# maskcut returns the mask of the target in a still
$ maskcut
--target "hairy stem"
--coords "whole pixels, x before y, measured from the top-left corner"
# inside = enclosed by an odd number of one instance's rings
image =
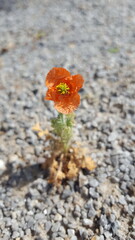
[[[65,115],[66,114],[59,113],[58,117],[54,119],[52,119],[52,126],[54,131],[56,135],[60,137],[60,141],[62,148],[62,152],[63,150],[65,154],[66,153],[69,147],[71,141],[72,135],[72,131],[74,120],[74,116],[73,114],[69,114]]]

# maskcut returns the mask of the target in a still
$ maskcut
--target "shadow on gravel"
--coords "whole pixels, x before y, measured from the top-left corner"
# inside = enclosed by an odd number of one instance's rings
[[[16,171],[13,170],[13,166],[11,164],[7,164],[7,169],[2,175],[1,177],[2,179],[5,175],[5,178],[9,177],[7,178],[9,179],[3,180],[1,184],[5,187],[18,188],[20,188],[31,183],[37,179],[40,178],[45,179],[48,177],[48,173],[47,169],[46,171],[42,169],[41,164],[34,164],[30,166],[22,167],[18,168],[18,170]]]
[[[49,175],[49,171],[42,168],[42,165],[37,163],[29,166],[19,166],[18,169],[15,170],[13,165],[9,163],[8,163],[6,167],[7,169],[0,177],[1,181],[1,185],[5,188],[13,188],[20,189],[30,184],[33,184],[35,180],[42,179],[47,180],[47,179]],[[83,194],[81,193],[81,189],[79,185],[79,182],[78,177],[75,181],[69,180],[63,180],[62,185],[64,186],[62,187],[69,185],[71,190],[69,191],[65,190],[65,191],[62,196],[63,199],[69,196],[74,192],[77,192],[81,194],[82,198],[87,199],[87,197]],[[46,181],[46,193],[49,194],[55,189],[54,185]],[[86,168],[85,170],[84,168],[83,173],[85,175],[89,174],[89,172]],[[61,191],[60,194],[62,193]]]

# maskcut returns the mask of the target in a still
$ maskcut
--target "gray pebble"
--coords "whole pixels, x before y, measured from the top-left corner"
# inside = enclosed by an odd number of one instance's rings
[[[72,195],[72,191],[68,188],[69,189],[65,189],[62,194],[61,198],[64,199],[65,199],[71,196]]]
[[[51,236],[53,240],[54,239],[55,240],[56,238],[57,236],[58,238],[58,232],[53,232]]]
[[[62,216],[58,213],[57,213],[54,218],[54,221],[61,221],[62,220]]]
[[[19,232],[15,231],[14,230],[12,237],[14,239],[20,236]]]
[[[35,220],[38,220],[45,219],[45,215],[42,213],[37,213],[35,216]]]
[[[65,214],[65,209],[63,207],[59,207],[61,208],[58,208],[58,212],[59,214],[64,216]]]
[[[52,222],[51,221],[47,221],[45,225],[45,229],[47,233],[50,229],[52,225]]]
[[[122,194],[119,198],[119,203],[123,205],[126,205],[127,204],[125,200],[125,198]]]
[[[91,227],[93,225],[93,221],[90,219],[85,218],[85,220],[84,218],[82,222],[83,226],[87,226]]]
[[[67,233],[69,237],[71,237],[75,235],[75,230],[73,229],[67,229]]]
[[[60,226],[59,231],[64,234],[66,233],[66,231],[64,227],[62,226]]]
[[[104,235],[100,235],[99,238],[99,240],[104,240],[104,238],[105,240]]]
[[[59,223],[61,222],[55,222],[57,223],[53,223],[53,225],[51,229],[52,232],[58,232],[59,229],[61,224]]]
[[[135,114],[134,109],[135,105],[134,62],[135,57],[134,34],[126,34],[128,29],[129,33],[134,33],[134,0],[130,0],[125,6],[124,11],[118,11],[121,7],[121,1],[117,0],[117,9],[115,1],[109,1],[109,5],[104,1],[61,1],[61,5],[53,1],[51,8],[47,1],[40,1],[40,4],[35,4],[36,1],[22,1],[18,5],[15,0],[8,1],[0,0],[0,70],[1,74],[0,85],[0,135],[1,139],[0,148],[0,176],[0,233],[2,240],[20,239],[49,240],[64,240],[73,234],[72,240],[80,239],[87,240],[97,235],[97,240],[113,239],[120,240],[126,239],[128,234],[131,240],[135,238],[133,222],[135,200],[134,195],[135,165],[135,151],[134,147],[135,137]],[[50,119],[59,115],[55,110],[53,101],[44,101],[44,77],[52,66],[64,67],[70,71],[72,75],[79,73],[83,75],[85,82],[84,87],[80,90],[81,100],[80,106],[76,113],[77,123],[74,127],[74,143],[82,142],[85,146],[80,147],[79,151],[88,146],[88,154],[96,162],[97,166],[94,171],[81,170],[76,179],[66,180],[58,187],[48,185],[47,175],[41,165],[50,154],[49,148],[54,144],[47,136],[40,137],[32,128],[38,121],[43,130],[46,129],[50,130]],[[110,19],[111,14],[111,27],[108,27],[106,19]],[[123,212],[122,218],[117,212],[117,207]],[[121,21],[124,32],[121,36]],[[91,221],[92,226],[87,225],[89,220]],[[104,8],[105,14],[101,13]],[[87,224],[83,226],[83,221]],[[128,229],[133,233],[128,233]]]
[[[100,184],[99,183],[96,179],[90,179],[89,182],[90,186],[92,187],[96,187]]]
[[[101,215],[100,218],[100,222],[101,226],[105,227],[106,226],[108,222],[106,216],[107,215]]]
[[[117,139],[118,135],[116,132],[113,132],[109,135],[108,140],[110,142],[111,142]]]
[[[81,192],[83,196],[88,197],[89,191],[87,187],[83,186],[81,190]]]
[[[95,188],[91,187],[90,186],[89,191],[90,196],[92,196],[94,198],[98,198],[99,194],[95,191]]]
[[[72,236],[70,240],[77,240],[77,237],[76,236]]]

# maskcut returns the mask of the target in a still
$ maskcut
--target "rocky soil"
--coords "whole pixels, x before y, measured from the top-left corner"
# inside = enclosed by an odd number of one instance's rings
[[[130,0],[83,0],[71,0],[67,1],[59,0],[50,1],[46,0],[0,0],[0,240],[7,240],[115,240],[135,240],[135,13],[135,0]],[[44,81],[46,73],[54,66],[65,67],[73,74],[79,73],[83,75],[85,80],[84,88],[80,91],[82,102],[76,113],[75,137],[89,148],[90,155],[97,164],[97,168],[91,172],[82,171],[76,180],[64,182],[59,188],[53,187],[47,183],[46,172],[41,168],[41,164],[49,153],[45,149],[48,143],[45,136],[39,137],[31,128],[39,122],[43,129],[50,129],[50,118],[57,115],[52,102],[44,101],[45,90]]]

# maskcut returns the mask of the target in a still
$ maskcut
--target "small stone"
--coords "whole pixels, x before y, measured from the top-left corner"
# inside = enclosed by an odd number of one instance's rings
[[[78,237],[74,236],[73,237],[72,236],[70,240],[77,240],[77,238]]]
[[[130,204],[128,206],[128,212],[131,216],[133,214],[134,210],[134,205]]]
[[[91,179],[90,178],[89,183],[91,187],[95,187],[96,188],[99,184],[99,182],[95,179]]]
[[[90,200],[85,204],[85,208],[88,209],[88,217],[90,218],[95,216],[96,214],[96,212],[93,205],[93,201],[91,200]]]
[[[105,224],[106,226],[108,222],[106,216],[107,215],[103,215],[103,213],[100,217],[100,222],[101,226],[105,227]]]
[[[29,228],[27,228],[25,232],[27,236],[31,236],[31,229]]]
[[[121,166],[120,164],[120,169],[122,172],[126,172],[127,169],[125,165],[123,163]]]
[[[59,231],[64,234],[66,233],[66,231],[64,227],[62,226],[60,226]]]
[[[114,222],[116,217],[115,216],[114,214],[111,214],[109,218],[110,222],[113,223]]]
[[[45,225],[45,229],[47,233],[50,229],[52,225],[53,224],[49,221],[47,221]]]
[[[86,197],[88,196],[89,192],[88,188],[84,186],[83,186],[81,190],[81,194]]]
[[[99,195],[95,190],[95,188],[91,187],[89,189],[89,193],[92,197],[97,199]]]
[[[106,239],[110,239],[112,235],[113,234],[108,231],[104,231],[104,236],[105,234]]]
[[[18,224],[17,220],[13,219],[11,221],[12,226],[11,226],[13,231],[17,231],[18,229]]]
[[[30,195],[31,193],[32,198],[36,199],[39,195],[39,191],[35,188],[30,188],[29,191]]]
[[[53,238],[51,239],[56,239],[57,236],[58,238],[58,232],[53,232],[51,237]]]
[[[79,186],[81,187],[88,184],[88,180],[87,176],[85,176],[80,170],[79,177]]]
[[[122,194],[119,198],[119,201],[118,202],[123,205],[126,205],[127,204],[125,200],[125,198]]]
[[[1,159],[0,160],[0,170],[5,171],[6,170],[6,166],[4,161]]]
[[[104,238],[105,240],[104,235],[100,235],[99,240],[104,240]]]
[[[107,71],[103,70],[105,69],[99,69],[101,70],[97,70],[96,73],[96,77],[99,78],[103,78],[107,75]]]
[[[75,206],[75,211],[80,212],[81,210],[80,206],[78,205]]]
[[[72,191],[68,188],[64,190],[62,195],[61,198],[64,199],[65,199],[71,196],[72,195]]]
[[[28,216],[27,219],[27,224],[28,228],[30,228],[34,226],[35,222],[34,218],[30,216]]]
[[[118,183],[120,181],[118,177],[112,176],[110,179],[112,183]]]
[[[88,239],[88,234],[87,230],[84,230],[83,234],[82,232],[82,239]],[[92,239],[91,238],[91,240],[92,240]]]
[[[65,214],[65,209],[63,207],[59,207],[61,208],[58,208],[58,212],[59,214],[64,216]]]
[[[73,229],[68,229],[67,232],[69,237],[71,237],[75,235],[75,230]]]
[[[45,219],[45,215],[42,213],[37,213],[35,216],[35,220],[38,220]]]
[[[74,217],[80,217],[81,215],[81,213],[76,211],[74,211]]]
[[[129,174],[124,174],[123,179],[124,181],[129,182],[130,180],[129,176],[127,175]]]
[[[127,187],[127,186],[126,182],[122,182],[120,186],[121,189],[125,191]]]
[[[109,136],[108,138],[108,142],[111,142],[117,139],[118,135],[116,132],[112,132]]]
[[[84,208],[81,212],[81,217],[82,219],[87,218],[87,213],[85,209]]]
[[[41,146],[35,146],[35,152],[36,156],[40,156],[41,152],[43,151],[43,147]]]
[[[91,218],[95,216],[96,214],[96,212],[93,206],[91,206],[91,208],[88,212],[88,217]]]
[[[19,237],[20,234],[18,233],[20,232],[14,231],[12,237],[14,239],[18,237]]]
[[[117,221],[113,221],[115,222],[112,222],[111,227],[113,234],[117,234],[118,226],[118,225]]]
[[[62,216],[58,213],[57,213],[54,218],[54,221],[61,221],[62,220]]]
[[[54,224],[51,229],[52,232],[58,232],[59,229],[61,224],[59,223],[61,222],[58,222],[54,223]]]
[[[44,215],[47,215],[47,209],[44,209]]]
[[[76,229],[77,227],[77,223],[69,223],[68,226],[69,228]]]
[[[66,224],[67,226],[68,222],[67,218],[63,218],[62,220],[65,226]]]
[[[85,220],[84,218],[82,222],[83,226],[87,226],[91,227],[93,225],[93,221],[89,219],[85,218]]]
[[[85,100],[87,99],[83,99],[82,102],[82,106],[87,109],[89,108],[89,105],[87,101]]]
[[[17,162],[19,158],[17,158],[19,157],[15,154],[9,156],[9,161],[12,162]]]
[[[135,167],[131,165],[130,168],[130,173],[129,171],[130,178],[135,179]]]

